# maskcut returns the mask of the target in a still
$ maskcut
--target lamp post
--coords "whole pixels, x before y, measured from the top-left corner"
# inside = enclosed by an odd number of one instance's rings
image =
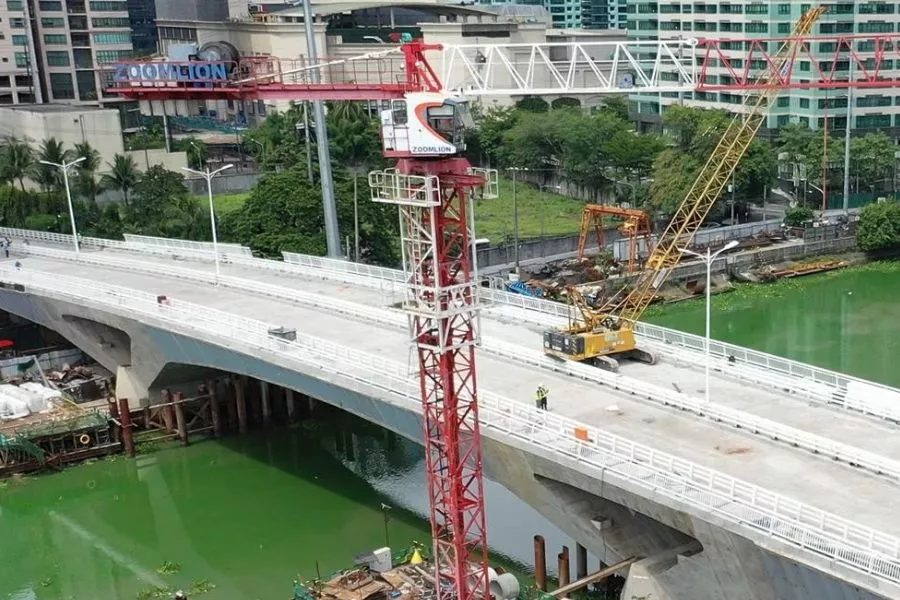
[[[694,256],[705,262],[707,271],[706,274],[706,311],[705,334],[705,403],[709,405],[710,397],[710,386],[709,382],[710,374],[710,352],[711,330],[711,271],[713,263],[722,253],[735,247],[740,243],[736,240],[732,240],[719,250],[713,253],[708,246],[705,254],[698,253],[688,249],[679,248],[680,253]]]
[[[215,271],[215,285],[218,286],[219,282],[220,272],[219,257],[215,216],[211,183],[213,177],[226,170],[233,167],[233,164],[228,164],[214,171],[210,171],[208,167],[203,171],[199,171],[182,166],[182,170],[205,178],[207,182],[213,246]]]
[[[77,255],[80,251],[78,237],[70,188],[68,178],[68,168],[80,163],[86,159],[86,157],[81,157],[70,162],[64,162],[60,164],[42,160],[39,163],[51,166],[56,167],[62,170],[64,177],[65,188],[73,238],[74,248]]]

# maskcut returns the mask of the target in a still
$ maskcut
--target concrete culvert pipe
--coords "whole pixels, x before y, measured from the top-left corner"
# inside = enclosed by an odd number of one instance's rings
[[[490,582],[490,592],[493,597],[498,600],[510,600],[519,596],[520,589],[520,585],[515,575],[511,573],[503,573],[494,580]]]

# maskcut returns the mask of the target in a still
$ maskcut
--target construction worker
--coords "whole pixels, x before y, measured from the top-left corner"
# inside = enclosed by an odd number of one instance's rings
[[[537,387],[536,393],[536,407],[541,410],[547,410],[547,403],[548,389],[542,384]]]

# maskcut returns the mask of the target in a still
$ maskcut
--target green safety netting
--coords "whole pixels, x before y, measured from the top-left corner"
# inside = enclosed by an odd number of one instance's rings
[[[0,449],[11,451],[16,451],[21,452],[36,459],[42,463],[45,461],[45,452],[38,446],[25,436],[18,435],[13,438],[0,434]]]

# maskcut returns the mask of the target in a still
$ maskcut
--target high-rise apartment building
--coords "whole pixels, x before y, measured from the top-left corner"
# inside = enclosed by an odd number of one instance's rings
[[[628,36],[635,39],[668,39],[681,37],[733,39],[727,53],[736,58],[731,64],[736,68],[743,68],[740,58],[746,53],[741,39],[787,36],[801,15],[812,7],[813,3],[802,1],[725,1],[707,2],[676,0],[627,0]],[[782,94],[768,116],[767,129],[772,130],[789,123],[804,123],[815,129],[823,128],[827,117],[829,129],[844,130],[847,122],[847,92],[835,90],[795,90]],[[828,11],[815,27],[814,33],[823,35],[892,33],[900,30],[900,9],[897,2],[883,1],[826,2]],[[859,90],[852,93],[851,117],[853,130],[884,130],[895,138],[900,131],[900,94],[894,89],[879,90]],[[642,124],[657,123],[666,106],[681,102],[699,107],[734,109],[742,103],[743,95],[726,93],[682,94],[634,95],[630,97],[630,110]],[[830,70],[835,50],[833,42],[814,44],[813,58],[818,59],[822,70]],[[861,57],[874,63],[874,46],[860,40],[855,48]],[[795,79],[803,80],[803,74],[815,70],[810,60],[799,60],[795,68]],[[895,79],[900,73],[900,62],[888,57],[882,64]],[[727,82],[727,71],[720,66],[710,70],[712,81]],[[850,62],[838,60],[837,71],[848,71]],[[751,69],[760,70],[766,66],[762,60]],[[678,77],[671,73],[672,81]]]
[[[627,21],[627,0],[582,0],[582,27],[585,29],[625,29]]]
[[[582,22],[583,0],[478,0],[478,5],[492,5],[513,4],[534,5],[543,6],[549,14],[551,19],[551,27],[561,29],[576,29],[582,27]],[[608,0],[603,0],[605,4]]]
[[[101,103],[117,101],[117,96],[104,94],[102,90],[110,85],[114,74],[108,67],[132,56],[132,39],[127,2],[123,0],[0,0],[0,104],[13,104],[37,102]]]

